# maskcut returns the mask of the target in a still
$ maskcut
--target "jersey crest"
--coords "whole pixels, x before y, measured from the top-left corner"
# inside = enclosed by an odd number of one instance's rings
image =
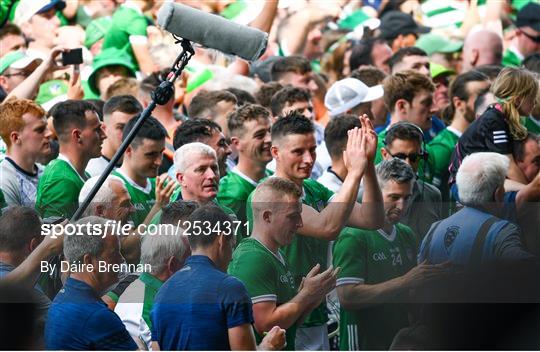
[[[459,233],[459,226],[451,226],[449,227],[448,227],[444,236],[444,243],[446,251],[448,252],[454,241]]]

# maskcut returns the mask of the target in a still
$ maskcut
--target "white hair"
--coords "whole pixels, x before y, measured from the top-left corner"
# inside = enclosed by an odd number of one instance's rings
[[[159,224],[156,232],[151,234],[146,234],[143,238],[141,246],[141,264],[144,265],[149,264],[151,268],[151,274],[156,275],[162,271],[166,265],[169,258],[174,257],[181,259],[186,253],[188,249],[186,243],[183,239],[184,234],[182,229],[172,224]]]
[[[99,227],[104,230],[108,221],[111,221],[100,217],[95,216],[91,216],[80,219],[75,223],[77,231],[77,234],[65,236],[63,244],[63,252],[67,260],[71,263],[82,262],[84,255],[89,254],[94,258],[96,258],[103,252],[104,246],[104,239],[102,235],[97,236],[93,229]],[[91,226],[84,226],[88,224]]]
[[[481,206],[494,201],[494,195],[497,188],[504,186],[504,182],[508,171],[510,161],[507,157],[501,154],[490,152],[480,152],[471,154],[464,158],[456,176],[456,181],[460,202],[467,206]]]
[[[192,142],[184,145],[177,149],[174,154],[174,164],[177,172],[184,172],[188,167],[192,156],[209,156],[217,159],[216,151],[206,144],[199,142]]]
[[[210,65],[208,67],[212,70],[213,74],[213,79],[204,84],[204,89],[210,91],[219,90],[223,90],[229,88],[235,88],[244,90],[254,95],[258,88],[258,86],[254,79],[242,75],[236,74],[230,72],[225,68],[220,66]]]
[[[85,216],[89,216],[94,215],[94,208],[91,204],[111,204],[114,199],[115,195],[113,191],[111,186],[111,182],[117,181],[125,188],[123,180],[119,177],[114,175],[109,175],[104,182],[92,200],[91,203],[85,212]],[[92,189],[96,184],[100,176],[99,175],[91,178],[86,181],[81,190],[79,194],[79,203],[82,203],[90,193]]]

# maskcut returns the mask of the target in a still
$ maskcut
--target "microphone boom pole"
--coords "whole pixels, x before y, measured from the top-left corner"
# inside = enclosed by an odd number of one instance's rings
[[[161,83],[151,94],[152,101],[142,112],[139,116],[133,128],[123,141],[94,186],[69,221],[74,222],[80,218],[98,191],[114,168],[129,145],[133,140],[144,122],[151,114],[157,104],[162,105],[166,104],[174,95],[174,83],[184,69],[188,62],[194,54],[194,50],[189,40],[185,39],[181,39],[175,36],[177,43],[180,43],[182,47],[182,52],[177,58],[174,63],[171,71],[166,80]]]

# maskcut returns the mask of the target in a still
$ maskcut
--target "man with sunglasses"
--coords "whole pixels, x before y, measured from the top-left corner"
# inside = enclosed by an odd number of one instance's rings
[[[504,53],[502,62],[504,66],[520,66],[524,58],[533,53],[540,52],[540,4],[530,2],[517,13],[516,25],[517,29],[513,40],[508,48]]]
[[[423,160],[422,169],[426,167],[428,155],[424,143],[422,130],[417,126],[409,122],[399,122],[389,128],[384,138],[384,146],[381,151],[384,160],[390,160],[395,158],[403,160],[412,167],[413,171],[417,174],[420,167],[420,161]],[[413,229],[414,233],[418,236],[417,240],[420,242],[427,232],[432,224],[442,218],[442,200],[440,191],[435,187],[417,178],[413,184],[412,194],[409,207],[402,218],[402,223]]]

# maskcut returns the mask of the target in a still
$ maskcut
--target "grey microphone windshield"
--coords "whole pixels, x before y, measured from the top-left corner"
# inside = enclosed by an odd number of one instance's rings
[[[243,25],[238,24],[216,15],[206,13],[191,7],[177,3],[167,2],[159,9],[157,20],[158,25],[165,30],[177,36],[200,44],[206,47],[216,49],[225,53],[236,55],[244,59],[252,61],[256,60],[263,54],[266,49],[268,38],[268,34],[260,30]]]

